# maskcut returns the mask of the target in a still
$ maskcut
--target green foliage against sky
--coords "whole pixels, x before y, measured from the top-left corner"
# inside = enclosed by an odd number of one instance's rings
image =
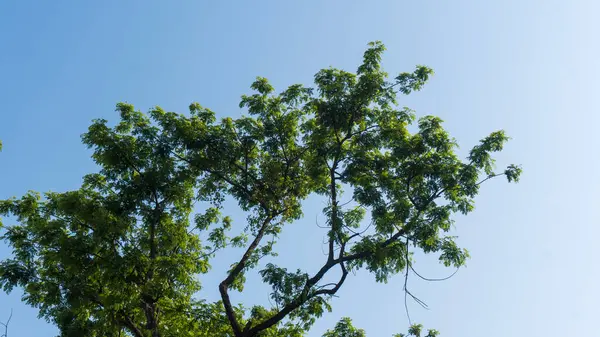
[[[322,337],[366,337],[366,334],[364,330],[354,327],[351,318],[345,317],[340,320],[332,330],[328,330]],[[433,329],[428,330],[425,335],[422,325],[418,324],[414,324],[409,327],[407,335],[402,333],[396,334],[392,337],[435,337],[439,336],[439,332],[437,330]]]
[[[61,336],[218,336],[304,336],[316,319],[331,308],[330,299],[342,287],[351,270],[367,269],[379,283],[410,268],[413,250],[437,255],[445,266],[462,266],[468,257],[468,251],[458,246],[449,232],[453,224],[453,213],[470,213],[482,182],[501,175],[517,182],[521,169],[513,165],[495,172],[492,154],[501,150],[508,138],[503,131],[492,132],[471,150],[464,161],[455,154],[457,143],[442,127],[441,119],[427,115],[417,120],[412,110],[396,106],[396,95],[419,91],[433,73],[424,65],[390,79],[380,66],[384,46],[378,42],[370,44],[356,73],[329,68],[316,73],[314,89],[295,84],[278,94],[265,78],[258,78],[251,86],[255,93],[243,96],[239,105],[249,111],[247,116],[217,120],[214,112],[194,102],[188,114],[167,112],[157,107],[145,114],[122,102],[116,106],[121,120],[113,127],[105,120],[95,120],[83,136],[83,143],[91,148],[100,172],[87,175],[80,189],[66,192],[29,193],[19,198],[0,201],[0,214],[15,217],[17,224],[3,227],[2,238],[13,247],[13,257],[0,262],[0,284],[6,292],[20,286],[26,292],[23,299],[59,328]],[[276,252],[274,239],[290,222],[302,220],[301,201],[314,194],[320,195],[329,205],[323,210],[328,225],[326,258],[314,262],[318,271],[313,275],[301,270],[291,271],[269,262],[268,257]],[[244,251],[219,284],[221,300],[215,303],[196,299],[203,274],[211,273],[210,260],[227,246],[243,247]],[[235,291],[248,291],[244,276],[257,272],[271,288],[272,307],[236,304]],[[246,223],[233,223],[228,216],[233,210],[223,207],[223,201],[231,196],[248,215]],[[364,332],[352,327],[349,320],[343,320],[325,337],[364,336]],[[233,225],[243,229],[240,235],[232,237],[229,232]],[[420,336],[420,326],[413,325],[408,335]],[[353,197],[352,204],[341,203],[341,196]],[[202,205],[202,213],[194,213],[195,205]],[[416,124],[417,132],[409,133],[409,126]],[[334,283],[323,282],[336,276]]]

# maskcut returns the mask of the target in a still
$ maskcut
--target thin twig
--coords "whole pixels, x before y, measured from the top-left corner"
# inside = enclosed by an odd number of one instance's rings
[[[339,205],[339,207],[343,207],[355,201],[354,197],[351,198],[351,199],[346,202],[343,203]]]
[[[409,245],[409,239],[407,236],[405,243],[405,247],[406,251],[405,256],[407,266],[406,269],[404,285],[403,289],[405,293],[404,300],[404,304],[408,320],[410,325],[412,325],[412,322],[408,308],[407,300],[409,296],[418,304],[425,309],[429,309],[428,305],[423,301],[414,295],[409,291],[407,287],[409,272],[412,269],[409,257],[409,253],[408,249]]]
[[[4,332],[0,337],[8,337],[8,327],[13,315],[13,310],[11,307],[10,315],[8,319],[5,323],[1,322],[0,323],[4,328]]]
[[[318,215],[316,215],[315,218],[316,223],[317,227],[324,229],[330,228],[331,227],[326,225],[324,226],[320,225],[319,221],[318,220]]]
[[[428,278],[424,277],[417,272],[412,265],[412,264],[413,263],[409,264],[410,269],[420,278],[426,281],[430,281],[434,282],[439,281],[444,281],[449,279],[456,275],[457,273],[460,269],[460,267],[459,267],[450,275],[446,277],[442,278]]]
[[[405,274],[405,278],[404,285],[403,289],[405,293],[404,299],[404,303],[405,309],[409,323],[409,325],[412,325],[412,321],[410,315],[407,302],[407,297],[409,292],[407,290],[407,286],[409,270],[408,267]],[[409,260],[408,247],[409,241],[407,236],[406,240],[405,247],[406,250],[405,257],[407,265],[409,264]]]

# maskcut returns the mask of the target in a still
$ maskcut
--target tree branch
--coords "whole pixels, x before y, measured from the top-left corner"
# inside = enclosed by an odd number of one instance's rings
[[[234,331],[235,336],[238,337],[244,336],[240,325],[235,315],[228,293],[228,288],[235,280],[238,275],[242,272],[251,256],[261,241],[269,225],[273,218],[273,216],[268,216],[263,222],[255,238],[246,251],[240,260],[228,275],[226,279],[219,284],[219,289],[227,317]]]
[[[384,248],[388,246],[400,238],[406,235],[406,227],[404,227],[396,233],[391,237],[386,240],[381,242],[379,246],[381,247],[379,248]],[[374,253],[371,251],[362,251],[364,252],[359,252],[354,254],[348,255],[341,258],[341,261],[346,262],[354,261],[354,260],[367,257]]]
[[[343,258],[346,243],[359,234],[355,234],[345,241],[341,243],[339,257],[335,259],[328,257],[327,261],[323,267],[311,278],[307,280],[303,290],[294,300],[286,305],[274,315],[265,321],[257,325],[252,328],[248,329],[246,336],[254,336],[261,331],[269,328],[276,324],[286,317],[288,314],[297,309],[309,300],[315,297],[323,295],[334,295],[341,287],[347,278],[348,272],[345,266]],[[312,293],[311,290],[324,276],[329,270],[339,264],[343,273],[337,283],[332,283],[321,286],[324,287],[334,284],[333,288],[325,289],[320,289]]]
[[[412,265],[412,263],[410,263],[409,266],[412,271],[420,278],[426,281],[435,282],[440,281],[444,281],[449,279],[456,275],[457,273],[460,269],[460,267],[457,268],[453,273],[446,277],[442,278],[428,278],[423,276],[416,271]]]
[[[331,208],[331,227],[329,235],[328,261],[332,261],[334,258],[334,238],[337,233],[338,229],[336,225],[337,221],[337,196],[335,171],[337,164],[337,157],[334,161],[330,170],[330,178]]]
[[[122,322],[126,327],[134,336],[135,337],[145,337],[144,333],[143,333],[139,327],[137,327],[131,318],[127,316],[125,316],[122,320]]]
[[[174,152],[171,153],[178,159],[209,174],[211,174],[224,181],[230,185],[240,190],[251,200],[258,203],[264,210],[268,209],[267,204],[261,199],[255,198],[251,191],[248,187],[236,182],[230,178],[223,174],[217,171],[204,167],[200,167],[194,163],[190,160]],[[257,179],[258,178],[253,177],[256,183]],[[247,172],[245,172],[246,176],[247,178]]]
[[[6,322],[0,322],[0,325],[4,327],[4,332],[0,337],[8,337],[8,328],[13,315],[13,310],[12,307],[10,313],[9,317]]]

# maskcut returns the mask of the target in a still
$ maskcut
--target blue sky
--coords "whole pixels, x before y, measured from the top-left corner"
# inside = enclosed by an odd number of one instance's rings
[[[484,186],[473,215],[457,219],[457,235],[473,256],[467,267],[447,282],[429,283],[411,278],[410,290],[428,303],[430,311],[410,304],[411,319],[442,331],[442,337],[579,336],[596,331],[597,312],[600,245],[598,193],[600,186],[597,100],[600,84],[599,2],[578,0],[432,1],[390,1],[314,0],[292,1],[47,1],[7,0],[0,2],[0,102],[0,138],[5,145],[0,157],[0,199],[23,194],[29,189],[63,191],[79,187],[81,176],[96,169],[79,138],[94,117],[115,120],[114,103],[128,101],[144,111],[157,104],[170,111],[185,112],[190,102],[197,101],[224,116],[239,116],[238,100],[257,75],[268,77],[279,90],[293,83],[311,84],[313,73],[328,65],[355,71],[368,41],[382,40],[388,48],[383,65],[392,74],[423,64],[433,67],[437,74],[421,93],[402,98],[401,103],[415,109],[419,115],[438,114],[465,151],[492,130],[504,129],[514,138],[498,158],[498,164],[521,163],[526,170],[519,185],[509,185],[498,179]],[[371,276],[360,272],[349,280],[333,303],[335,309],[316,324],[309,336],[318,337],[341,316],[349,316],[372,337],[405,331],[408,324],[404,307],[401,276],[384,285],[376,284]],[[321,201],[309,199],[306,219],[290,226],[281,239],[279,263],[285,266],[315,268],[311,262],[322,259],[320,245],[323,234],[313,221]],[[20,302],[20,293],[0,294],[0,321],[14,310],[9,337],[53,336],[55,329],[35,317],[37,312]],[[433,278],[450,273],[429,256],[417,261],[420,272]],[[237,295],[234,300],[265,302],[267,289],[250,281],[247,294]],[[205,279],[202,296],[214,298],[218,279]],[[0,242],[0,259],[9,255],[9,249]],[[238,253],[232,252],[221,259],[230,264]]]

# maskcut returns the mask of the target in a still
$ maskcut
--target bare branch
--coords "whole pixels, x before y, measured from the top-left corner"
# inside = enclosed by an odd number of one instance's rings
[[[427,278],[420,275],[413,267],[411,262],[408,267],[420,278],[426,281],[434,282],[439,281],[444,281],[449,279],[456,275],[460,269],[460,267],[459,267],[450,275],[446,277],[442,278]]]
[[[410,270],[409,268],[411,264],[410,262],[408,249],[409,245],[409,239],[407,236],[405,243],[405,247],[406,251],[405,253],[406,265],[406,270],[404,284],[403,289],[405,293],[404,300],[404,304],[408,320],[410,325],[412,325],[412,323],[408,307],[407,299],[409,295],[415,301],[424,308],[428,309],[427,304],[411,293],[407,288],[409,272]]]
[[[0,337],[8,337],[8,328],[13,315],[13,309],[11,308],[9,317],[6,322],[0,322],[0,325],[4,327],[4,332]]]

